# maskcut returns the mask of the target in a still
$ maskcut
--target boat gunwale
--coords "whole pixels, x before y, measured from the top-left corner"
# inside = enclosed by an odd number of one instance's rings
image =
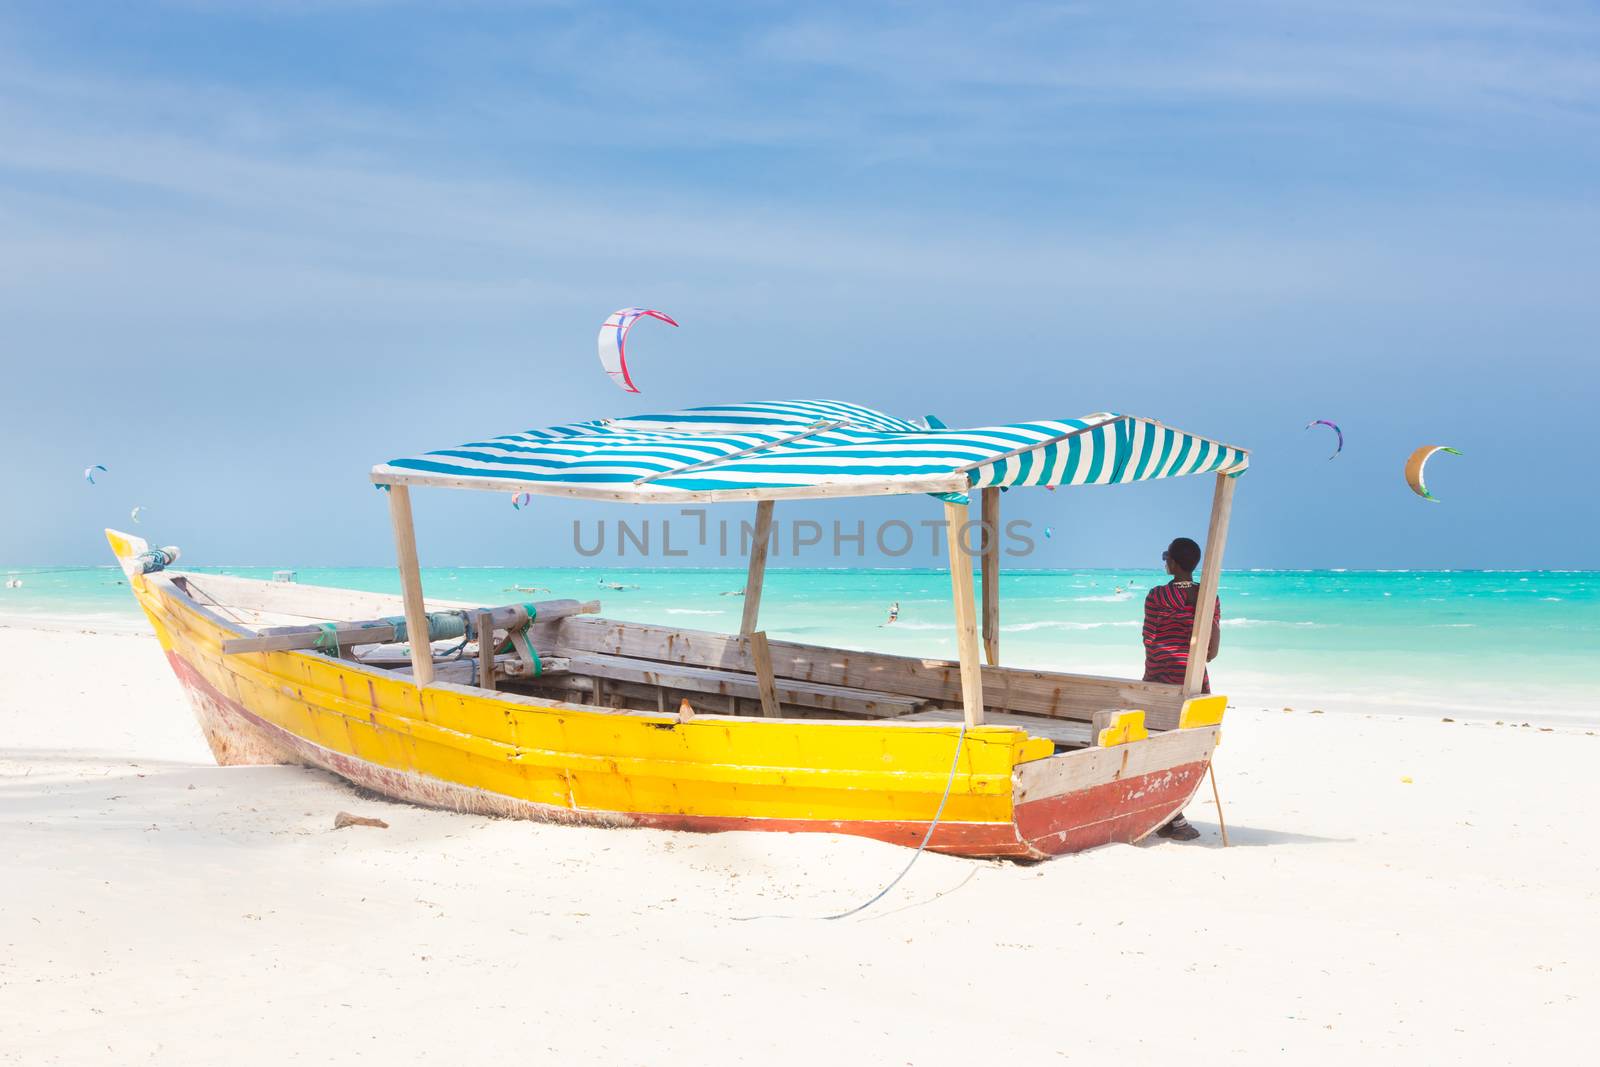
[[[637,709],[623,709],[581,704],[501,690],[492,690],[440,680],[418,687],[413,677],[357,660],[335,661],[341,669],[351,668],[373,677],[405,683],[418,691],[435,690],[482,699],[488,698],[534,710],[583,713],[610,717],[625,716],[659,724],[677,724],[682,721],[675,715]],[[886,726],[951,736],[959,732],[960,723],[943,724],[892,717],[876,718],[807,718],[746,716],[696,712],[691,722],[864,727]],[[209,622],[237,636],[252,636],[258,632],[247,624],[222,617],[210,607],[194,599],[171,579],[176,578],[206,577],[202,572],[165,571],[143,576],[149,584],[160,589]],[[968,737],[980,731],[990,740],[997,740],[996,733],[1023,733],[1026,737],[1036,738],[1018,726],[996,724],[967,728]],[[274,650],[240,655],[265,656],[285,655],[330,660],[320,653],[304,650]],[[257,582],[265,586],[276,584],[266,580],[227,576],[237,581]],[[631,625],[623,620],[596,618],[611,624]],[[317,586],[321,589],[339,589],[343,587]]]

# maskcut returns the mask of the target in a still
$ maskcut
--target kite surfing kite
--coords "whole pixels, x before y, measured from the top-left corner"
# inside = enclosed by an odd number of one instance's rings
[[[105,472],[108,470],[104,465],[97,464],[84,468],[84,477],[90,485],[96,484],[94,475],[96,471]]]
[[[1462,454],[1459,450],[1446,446],[1421,446],[1413,452],[1405,464],[1405,479],[1414,493],[1431,502],[1440,502],[1427,489],[1424,480],[1424,467],[1433,454],[1441,451],[1458,456]]]
[[[524,506],[531,503],[531,493],[525,492],[520,492],[512,495],[512,505],[514,509],[519,510]]]
[[[140,523],[140,517],[143,510],[145,510],[143,506],[135,506],[130,513],[130,517],[135,524]]]
[[[1343,438],[1342,431],[1338,425],[1330,421],[1323,419],[1318,419],[1310,422],[1306,425],[1306,429],[1308,430],[1315,426],[1320,425],[1326,426],[1332,429],[1337,435],[1337,445],[1334,453],[1328,457],[1330,460],[1334,458],[1342,451],[1343,443]]]
[[[636,307],[629,307],[613,312],[601,326],[597,340],[599,359],[604,370],[623,391],[635,393],[641,392],[632,381],[627,367],[625,346],[628,333],[637,320],[646,316],[654,318],[675,327],[679,324],[665,313],[656,310]]]

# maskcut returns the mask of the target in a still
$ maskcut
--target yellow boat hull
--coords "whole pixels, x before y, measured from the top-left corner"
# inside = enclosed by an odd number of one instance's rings
[[[1198,786],[1215,742],[1215,726],[1161,733],[1133,744],[1054,755],[1054,743],[1012,726],[961,727],[945,723],[758,718],[702,715],[691,719],[572,705],[447,683],[418,687],[408,676],[303,650],[224,655],[222,642],[250,631],[188,595],[175,574],[130,574],[130,584],[192,703],[215,757],[220,764],[297,763],[318,766],[394,799],[477,813],[557,822],[695,830],[844,831],[911,846],[921,842],[949,787],[929,848],[963,855],[1038,857],[1143,837],[1183,807]],[[143,547],[134,539],[108,532],[116,555],[125,561]]]

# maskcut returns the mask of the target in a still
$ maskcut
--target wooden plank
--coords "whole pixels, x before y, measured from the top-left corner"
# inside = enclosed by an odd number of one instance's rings
[[[432,680],[434,674],[419,567],[409,489],[402,485],[392,485],[388,491],[390,516],[394,534],[407,628],[409,632],[414,677],[419,688],[427,686]]]
[[[1202,568],[1202,575],[1195,607],[1195,617],[1183,687],[1184,696],[1192,696],[1200,692],[1204,681],[1223,555],[1230,521],[1232,500],[1237,479],[1228,474],[1217,475]]]
[[[1142,707],[1152,728],[1175,727],[1182,702],[1180,686],[1134,680],[1003,667],[982,668],[985,698],[997,709],[1087,721],[1094,712],[1105,708]],[[788,678],[957,704],[961,701],[960,668],[955,662],[769,640],[769,647],[780,688]],[[662,662],[749,672],[753,669],[744,640],[738,636],[575,615],[560,623],[555,645],[565,651],[606,653]]]
[[[982,634],[986,660],[992,666],[999,664],[999,586],[1000,500],[1001,492],[999,487],[987,487],[981,490],[982,518],[985,534],[981,563]]]
[[[478,669],[478,686],[492,692],[496,689],[495,672],[495,647],[493,617],[491,612],[485,611],[477,615]]]
[[[757,627],[773,514],[773,502],[769,500],[758,502],[754,535],[744,591],[741,634],[752,634]]]
[[[984,723],[982,668],[979,656],[971,558],[967,551],[962,531],[968,520],[969,505],[946,502],[944,508],[953,596],[955,610],[963,711],[968,726],[978,726]]]
[[[755,631],[749,635],[750,653],[758,686],[763,716],[776,719],[780,714],[779,703],[777,699],[773,669],[767,637],[764,631]]]
[[[232,609],[322,621],[356,620],[404,613],[402,596],[299,583],[283,583],[218,574],[168,571],[168,575],[194,602]],[[429,598],[426,605],[430,611],[476,608],[480,605],[467,602]]]
[[[749,488],[718,490],[687,491],[651,484],[625,490],[544,482],[523,482],[497,478],[427,474],[381,465],[373,468],[369,476],[373,484],[409,486],[414,485],[496,492],[527,492],[536,495],[629,503],[666,503],[760,501],[767,500],[844,498],[889,495],[921,495],[965,492],[969,484],[964,473],[898,478],[854,479],[826,485]]]
[[[1142,741],[1108,748],[1090,747],[1020,764],[1014,770],[1014,802],[1020,804],[1079,791],[1111,781],[1132,778],[1210,758],[1216,745],[1217,727],[1154,734]]]
[[[328,632],[319,626],[295,626],[271,629],[257,636],[229,639],[223,643],[222,652],[232,654],[317,648],[322,646]],[[331,633],[340,647],[389,643],[395,640],[396,626],[379,619],[343,624]],[[536,618],[547,622],[559,620],[574,614],[599,612],[599,601],[583,602],[567,599],[542,602],[534,605]],[[529,621],[526,605],[508,605],[503,607],[477,609],[478,614],[489,616],[492,628],[504,630],[525,628]]]
[[[679,665],[628,657],[573,651],[565,656],[570,673],[596,678],[747,699],[761,699],[760,685],[751,674],[711,668]],[[923,703],[914,698],[846,687],[774,679],[774,697],[779,703],[871,717],[890,717],[910,714],[922,708]]]

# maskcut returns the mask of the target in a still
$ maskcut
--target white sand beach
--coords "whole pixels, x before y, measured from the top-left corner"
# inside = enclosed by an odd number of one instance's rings
[[[908,859],[907,850],[849,837],[584,830],[431,811],[363,796],[328,774],[294,767],[215,767],[152,637],[0,628],[0,854],[0,1062],[11,1064],[462,1062],[490,1054],[536,1063],[976,1063],[1004,1055],[1016,1063],[1323,1062],[1524,1063],[1570,1056],[1592,1041],[1600,979],[1600,839],[1590,831],[1600,730],[1541,724],[1531,710],[1507,707],[1504,723],[1243,709],[1230,712],[1216,763],[1233,847],[1222,849],[1209,795],[1189,808],[1202,841],[1111,847],[1031,867],[926,855],[887,900],[853,920],[815,921],[871,897]],[[390,828],[331,828],[338,811],[383,818]]]

